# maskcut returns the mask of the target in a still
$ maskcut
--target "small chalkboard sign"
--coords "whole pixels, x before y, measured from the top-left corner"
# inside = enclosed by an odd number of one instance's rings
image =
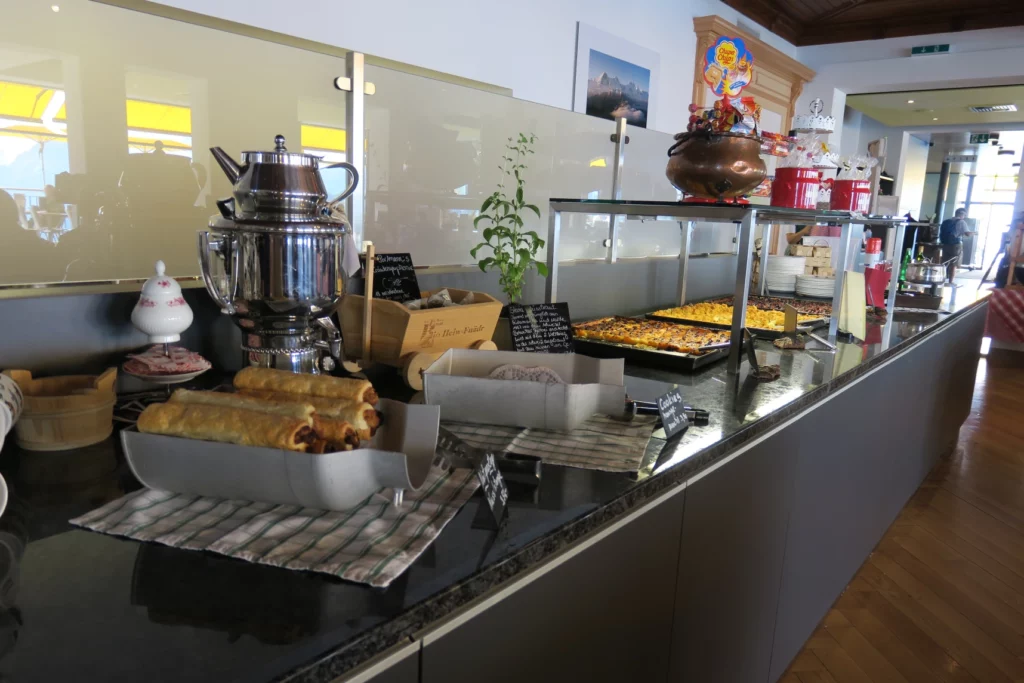
[[[377,253],[374,260],[373,297],[398,302],[404,302],[421,298],[421,292],[410,253]]]
[[[666,436],[666,440],[688,429],[689,421],[684,409],[684,402],[680,389],[676,388],[657,398],[658,411]]]
[[[439,431],[436,454],[442,458],[440,465],[444,467],[472,467],[483,492],[496,525],[500,526],[505,516],[509,495],[508,490],[493,453],[487,452],[470,445],[454,434],[442,427]]]
[[[475,473],[496,523],[500,525],[504,518],[509,496],[507,487],[499,470],[493,453],[487,452],[477,459],[475,467]]]
[[[566,303],[536,304],[532,305],[510,304],[507,308],[513,350],[520,352],[570,353],[574,351],[573,335],[567,302]]]

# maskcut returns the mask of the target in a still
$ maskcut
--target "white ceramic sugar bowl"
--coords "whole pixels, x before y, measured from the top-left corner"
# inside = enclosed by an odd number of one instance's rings
[[[150,343],[169,343],[179,341],[181,333],[188,329],[193,321],[193,312],[183,297],[180,285],[171,277],[165,275],[165,265],[163,261],[156,261],[156,275],[145,282],[138,302],[132,312],[131,321],[136,328],[148,335]]]

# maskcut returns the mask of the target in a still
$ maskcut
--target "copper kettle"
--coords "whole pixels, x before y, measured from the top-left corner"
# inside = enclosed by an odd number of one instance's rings
[[[738,197],[748,193],[762,183],[767,175],[766,165],[760,157],[761,139],[755,135],[726,132],[693,131],[675,135],[676,142],[668,149],[669,159],[666,170],[666,176],[675,187],[692,196],[719,200]]]

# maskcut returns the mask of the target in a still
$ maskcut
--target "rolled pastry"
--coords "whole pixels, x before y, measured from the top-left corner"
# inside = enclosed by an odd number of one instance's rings
[[[312,427],[302,419],[269,414],[262,412],[212,405],[170,402],[150,405],[140,415],[137,425],[140,432],[158,434],[251,446],[276,448],[293,451],[306,452],[318,439]]]
[[[279,403],[293,402],[312,405],[316,412],[315,417],[328,418],[346,421],[352,425],[356,430],[360,439],[365,440],[372,438],[380,424],[380,414],[368,403],[360,403],[315,397],[308,397],[270,391],[256,391],[244,390],[243,395]]]
[[[360,438],[355,428],[347,421],[313,415],[313,428],[319,438],[327,442],[327,448],[332,451],[351,450],[359,446]]]
[[[361,403],[377,404],[378,398],[370,381],[320,375],[302,374],[272,369],[249,367],[238,372],[234,379],[234,386],[242,391],[253,390],[274,391],[309,396],[338,399]]]
[[[172,395],[169,402],[191,404],[212,405],[250,410],[304,420],[306,424],[312,425],[312,419],[315,407],[307,402],[295,401],[281,402],[239,394],[210,391],[198,391],[183,389],[176,389]]]

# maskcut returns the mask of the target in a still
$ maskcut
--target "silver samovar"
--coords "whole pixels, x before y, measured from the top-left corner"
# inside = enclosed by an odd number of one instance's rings
[[[351,185],[339,196],[329,200],[319,170],[320,157],[286,151],[284,136],[276,136],[274,151],[243,151],[240,165],[219,147],[211,148],[212,154],[233,184],[233,198],[217,201],[220,212],[198,236],[199,261],[206,288],[224,312],[231,315],[244,333],[243,349],[250,365],[313,373],[331,369],[342,353],[341,334],[329,316],[343,298],[348,274],[358,268],[357,249],[340,203],[354,191],[359,180],[355,167],[343,161],[324,168],[345,167],[351,174]]]

